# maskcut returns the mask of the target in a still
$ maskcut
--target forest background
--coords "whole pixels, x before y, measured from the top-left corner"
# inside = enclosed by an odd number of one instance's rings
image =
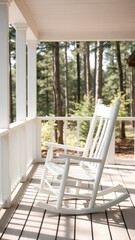
[[[129,67],[127,63],[127,59],[135,49],[135,42],[123,41],[122,42],[116,41],[103,41],[96,42],[92,42],[42,42],[37,47],[37,116],[92,116],[93,110],[98,98],[102,98],[104,103],[108,105],[113,102],[115,98],[119,98],[121,101],[121,107],[119,112],[119,116],[134,116],[134,110],[133,106],[134,102],[133,96],[134,80],[133,68]],[[9,26],[10,61],[10,122],[16,121],[16,65],[15,60],[16,56],[15,37],[16,39],[14,27]],[[56,134],[56,141],[63,144],[63,121],[59,121],[55,124],[57,125],[56,130],[59,134]],[[125,123],[122,121],[119,127],[120,131],[120,138],[123,139],[126,137],[125,132]]]

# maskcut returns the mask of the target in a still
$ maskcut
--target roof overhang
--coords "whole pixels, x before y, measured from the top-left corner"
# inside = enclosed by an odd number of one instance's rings
[[[28,24],[27,35],[27,40],[33,40],[34,38],[40,41],[77,41],[116,40],[135,40],[135,16],[134,12],[135,8],[135,0],[13,0],[10,4],[9,12],[10,14],[10,21],[13,26],[16,22],[25,23],[24,22]]]

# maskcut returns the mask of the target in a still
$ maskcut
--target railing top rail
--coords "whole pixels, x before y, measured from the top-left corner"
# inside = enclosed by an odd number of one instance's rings
[[[45,117],[37,117],[38,119],[45,120],[65,120],[63,121],[70,120],[68,121],[73,120],[73,121],[76,120],[74,121],[81,120],[90,120],[93,118],[91,117],[67,117],[61,116],[51,117],[47,116]]]
[[[90,120],[93,118],[91,117],[71,117],[59,116],[61,117],[57,116],[52,117],[50,116],[47,116],[43,117],[37,117],[38,119],[43,120],[62,120],[66,121],[67,120],[71,121],[71,120],[75,121],[80,120]],[[135,117],[118,117],[117,120],[120,121],[135,121]]]
[[[20,128],[32,121],[34,121],[38,118],[33,117],[31,118],[26,118],[26,121],[17,121],[10,124],[9,123],[9,128],[5,129],[0,129],[0,137],[1,137],[7,134],[12,131],[17,130],[15,129]]]
[[[122,121],[135,121],[135,117],[118,117],[117,120]]]
[[[8,129],[0,129],[0,136],[2,136],[8,133]]]
[[[72,121],[82,121],[87,120],[91,121],[92,117],[69,117],[59,116],[61,117],[57,116],[56,117],[46,116],[42,116],[44,117],[39,116],[39,117],[26,118],[26,121],[21,121],[12,123],[9,125],[9,129],[0,129],[0,137],[6,134],[11,131],[13,131],[17,128],[21,127],[26,124],[27,124],[31,121],[38,119],[42,121],[43,120],[55,120]],[[119,117],[118,116],[117,121],[135,121],[135,117]]]

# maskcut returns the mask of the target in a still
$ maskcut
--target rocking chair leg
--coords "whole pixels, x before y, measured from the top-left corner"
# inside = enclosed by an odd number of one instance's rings
[[[79,179],[76,183],[76,186],[79,187],[81,186],[81,181]],[[76,190],[76,194],[78,195],[80,190],[78,187]]]
[[[47,167],[45,166],[44,165],[44,170],[40,183],[40,188],[43,189],[44,185],[44,179],[46,178],[48,171]]]
[[[47,176],[48,172],[48,167],[47,169],[46,164],[44,166],[44,169],[42,177],[40,184],[40,188],[43,189],[44,181],[44,180]],[[52,160],[51,159],[53,154],[53,147],[50,147],[48,151],[46,159],[46,163],[48,162]]]
[[[57,208],[60,208],[61,207],[63,198],[66,185],[68,175],[69,167],[70,163],[68,158],[65,163],[64,169],[60,185],[60,187],[58,195],[57,204]]]

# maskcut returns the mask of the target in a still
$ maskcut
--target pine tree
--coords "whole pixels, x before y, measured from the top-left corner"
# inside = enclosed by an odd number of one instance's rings
[[[65,62],[65,111],[67,117],[69,114],[69,103],[68,88],[68,68],[67,53],[67,42],[65,42],[65,60],[64,58]]]
[[[86,62],[86,94],[88,98],[89,96],[89,94],[91,90],[91,82],[90,67],[90,61],[89,46],[89,42],[86,42],[85,44],[85,48]]]
[[[102,98],[102,61],[103,47],[103,43],[102,41],[98,41],[97,44],[97,57],[96,72],[96,88],[95,101],[97,102],[99,98]]]
[[[118,41],[116,43],[116,54],[118,67],[118,71],[119,87],[119,91],[121,95],[121,97],[124,93],[123,82],[123,73],[121,59],[120,45]],[[124,139],[126,137],[125,132],[125,124],[122,120],[122,122],[120,122],[121,134],[121,139]]]
[[[54,45],[54,80],[55,84],[54,88],[55,86],[56,102],[56,107],[57,113],[56,111],[57,116],[62,116],[62,110],[61,95],[60,82],[59,65],[59,42],[55,42]],[[63,144],[63,121],[58,121],[58,143]]]

